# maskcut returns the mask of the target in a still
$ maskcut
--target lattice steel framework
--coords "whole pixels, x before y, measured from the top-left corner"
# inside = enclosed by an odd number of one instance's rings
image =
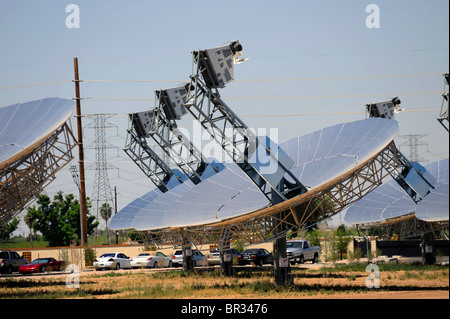
[[[110,113],[108,114],[92,114],[85,116],[92,119],[92,122],[88,124],[85,128],[91,128],[95,130],[95,136],[94,145],[89,147],[95,149],[95,161],[92,166],[95,171],[94,186],[93,184],[92,198],[93,206],[95,210],[97,219],[99,219],[99,212],[100,208],[104,203],[108,203],[112,207],[114,206],[112,193],[109,181],[108,170],[113,168],[118,169],[107,162],[107,149],[110,148],[118,148],[117,147],[106,142],[106,128],[117,128],[117,125],[110,123],[108,119],[116,114]],[[90,165],[87,169],[91,169]]]
[[[444,238],[448,240],[449,225],[448,221],[434,222],[428,222],[417,218],[414,212],[394,218],[388,219],[385,221],[376,223],[356,224],[355,226],[359,232],[365,232],[370,236],[378,236],[379,239],[384,240],[389,240],[395,235],[398,240],[403,240],[421,237],[425,234],[432,233],[435,238],[440,237]]]
[[[137,114],[129,114],[129,127],[127,131],[127,136],[124,151],[142,171],[153,183],[157,188],[163,192],[167,192],[169,189],[168,183],[172,176],[176,176],[177,180],[182,183],[181,178],[175,175],[173,171],[147,143],[146,139],[144,137],[140,137],[133,124],[134,118]]]
[[[447,73],[445,74],[444,75],[444,93],[442,94],[443,98],[441,107],[440,114],[437,119],[442,126],[449,132],[449,91],[448,89],[450,81],[449,74]]]
[[[165,107],[163,98],[162,98],[164,90],[160,91],[157,91],[155,100],[156,104],[154,112],[152,129],[149,133],[150,136],[169,157],[175,165],[179,167],[182,172],[195,184],[197,184],[202,181],[201,175],[208,165],[212,165],[215,171],[218,172],[218,168],[210,163],[185,135],[179,130],[175,119],[171,120],[164,115],[163,108]]]
[[[35,196],[42,192],[45,187],[55,179],[55,174],[73,159],[72,150],[76,147],[77,142],[69,124],[66,122],[31,152],[23,156],[11,165],[0,169],[0,222],[3,222],[15,216],[31,203]]]

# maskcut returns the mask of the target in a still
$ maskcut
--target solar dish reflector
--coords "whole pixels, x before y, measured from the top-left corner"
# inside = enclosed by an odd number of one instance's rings
[[[197,226],[242,216],[255,211],[269,206],[269,201],[244,172],[234,163],[228,163],[223,170],[206,179],[201,183],[194,186],[181,184],[170,191],[159,195],[144,206],[129,205],[115,215],[111,222],[111,229],[124,229],[130,223],[122,225],[119,220],[121,215],[126,213],[131,222],[132,228],[143,230],[154,230],[164,227],[180,227]],[[345,176],[380,152],[394,139],[398,132],[398,123],[394,120],[375,118],[340,124],[317,131],[301,137],[296,137],[278,145],[294,161],[291,171],[303,182],[313,188],[319,187],[339,177]]]
[[[289,171],[294,165],[294,161],[274,142],[268,137],[258,137],[259,142],[253,155],[250,157],[249,162],[257,171],[261,173],[264,178],[272,185],[278,185],[286,172],[279,166],[282,165]],[[270,149],[275,158],[273,158],[268,154],[266,150],[267,148]]]
[[[449,158],[428,164],[426,167],[432,175],[437,177],[437,181],[430,193],[423,200],[418,203],[416,210],[416,217],[422,220],[431,222],[444,221],[449,221]]]
[[[4,167],[21,157],[21,156],[30,152],[66,122],[73,112],[75,104],[73,100],[56,98],[49,98],[11,105],[0,108],[0,168]]]
[[[359,165],[365,162],[382,150],[397,136],[399,130],[397,121],[379,118],[371,118],[363,120],[339,124],[316,131],[307,135],[295,138],[280,144],[280,146],[295,162],[294,166],[291,170],[304,185],[312,189],[319,187],[333,180],[346,174]]]
[[[416,218],[426,221],[431,222],[449,221],[449,182],[438,182],[436,185],[434,190],[429,194],[420,202],[418,204],[416,210]]]
[[[395,180],[390,180],[390,181],[382,185],[351,206],[346,212],[344,220],[348,223],[355,224],[377,223],[385,221],[386,219],[398,217],[414,212],[416,205],[413,201],[398,184]]]
[[[443,193],[441,184],[446,183],[448,188],[448,163],[448,159],[437,161],[425,166],[425,168],[429,174],[436,177],[435,188],[417,205],[405,192],[398,184],[395,180],[391,180],[377,188],[348,208],[344,218],[346,222],[354,224],[364,224],[382,222],[388,219],[400,217],[409,213],[416,212],[416,217],[420,219],[437,220],[443,218],[441,213],[443,210],[437,208],[441,206],[448,207],[448,189],[447,192],[447,204],[442,196],[446,196],[444,191]],[[446,217],[448,221],[448,210],[446,210]]]

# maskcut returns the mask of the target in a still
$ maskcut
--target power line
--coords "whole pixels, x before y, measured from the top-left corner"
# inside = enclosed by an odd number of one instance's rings
[[[25,88],[43,86],[54,85],[72,83],[72,81],[65,80],[67,81],[59,81],[49,82],[30,84],[23,85],[4,87],[0,87],[0,90],[7,90],[12,89]]]
[[[353,94],[333,95],[322,95],[300,96],[265,96],[259,97],[253,96],[243,97],[245,96],[237,97],[227,97],[227,100],[240,100],[244,101],[253,100],[286,100],[309,99],[341,98],[362,97],[392,96],[403,95],[401,96],[412,95],[431,95],[440,94],[440,91],[422,91],[420,92],[404,92],[382,93]],[[121,100],[119,101],[131,100],[154,101],[154,98],[139,98],[117,97],[84,97],[83,100]]]
[[[287,82],[310,81],[325,81],[348,80],[378,79],[402,78],[419,77],[429,77],[441,75],[439,72],[430,72],[428,73],[398,74],[383,75],[353,76],[325,77],[303,78],[289,78],[255,79],[247,79],[235,80],[235,82]],[[175,83],[186,82],[186,79],[182,80],[125,80],[105,79],[107,80],[99,79],[86,79],[79,82],[89,82],[122,83]],[[66,81],[59,81],[39,83],[21,85],[4,87],[0,87],[0,90],[4,90],[52,85],[72,83],[72,81]]]
[[[380,51],[353,52],[333,53],[306,54],[302,55],[282,56],[278,56],[256,57],[248,57],[254,59],[273,59],[298,58],[309,57],[332,56],[336,56],[359,55],[376,55],[385,54],[408,53],[413,53],[433,51],[448,51],[450,48],[434,48],[430,49],[420,49],[402,50]]]
[[[259,79],[235,80],[235,82],[285,82],[308,81],[324,81],[347,80],[352,80],[375,79],[383,79],[413,77],[425,77],[441,75],[441,73],[435,72],[431,73],[427,73],[405,74],[379,75],[361,76],[350,76],[330,77],[308,78],[285,78],[263,79]]]
[[[237,79],[233,81],[237,82],[285,82],[308,81],[324,81],[347,80],[377,79],[401,78],[418,77],[424,77],[437,76],[442,74],[439,72],[431,72],[427,73],[400,74],[381,75],[353,76],[326,77],[300,78],[280,78],[258,79]],[[146,83],[171,82],[175,83],[186,82],[186,79],[182,80],[115,80],[89,79],[87,80],[83,80],[83,82],[105,82]]]
[[[289,114],[274,114],[260,115],[262,114],[254,115],[244,115],[241,117],[251,117],[255,118],[270,117],[290,117],[311,116],[332,115],[346,115],[361,114],[365,114],[365,112],[363,111],[359,111],[355,112],[338,112],[316,113],[305,113],[297,114],[293,113]],[[406,110],[401,112],[422,112],[435,111],[440,109],[413,109],[411,110]]]

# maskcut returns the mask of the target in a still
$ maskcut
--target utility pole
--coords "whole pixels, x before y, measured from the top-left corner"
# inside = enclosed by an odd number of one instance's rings
[[[75,81],[74,79],[75,86],[76,100],[77,122],[78,137],[79,159],[80,186],[81,219],[82,224],[81,235],[81,245],[86,247],[88,243],[87,238],[87,207],[86,200],[85,177],[84,160],[83,137],[82,131],[81,108],[81,101],[79,83],[78,60],[77,56],[74,59],[74,69]]]
[[[115,210],[114,208],[114,213],[117,214],[117,188],[115,185],[114,190],[114,195],[115,201],[114,199],[114,204]],[[115,231],[115,243],[117,246],[118,242],[118,233],[119,232]]]

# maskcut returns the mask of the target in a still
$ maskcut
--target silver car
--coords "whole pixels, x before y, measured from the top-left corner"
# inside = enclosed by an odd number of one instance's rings
[[[196,250],[194,251],[193,249],[192,254],[193,266],[195,267],[200,266],[202,267],[207,266],[207,257],[203,255],[200,251]],[[179,266],[183,266],[182,250],[177,250],[173,256],[172,259],[172,266],[175,267]]]
[[[209,265],[220,265],[220,251],[217,249],[214,250],[208,254],[207,259],[208,266]],[[233,264],[238,264],[237,257],[239,256],[239,252],[235,249],[232,249],[227,252],[231,254]]]
[[[19,256],[18,252],[7,250],[0,250],[0,272],[10,274],[14,271],[18,271],[19,267],[24,264],[28,264],[28,261],[24,258]]]

